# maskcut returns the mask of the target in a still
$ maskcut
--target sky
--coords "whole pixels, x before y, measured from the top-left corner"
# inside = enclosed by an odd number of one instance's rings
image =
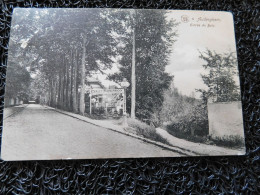
[[[203,82],[200,75],[206,73],[202,66],[205,62],[199,58],[200,52],[204,52],[207,48],[211,50],[215,50],[217,53],[234,52],[236,51],[234,31],[233,18],[232,14],[228,12],[204,11],[206,12],[196,11],[178,11],[173,11],[169,14],[169,18],[175,19],[179,24],[177,31],[178,35],[177,40],[173,46],[173,51],[170,57],[170,62],[166,69],[166,71],[174,76],[174,86],[177,87],[180,92],[185,95],[190,95],[194,91],[197,98],[201,95],[194,90],[200,88],[207,89]],[[234,79],[238,82],[238,76]]]
[[[228,12],[210,11],[193,11],[173,10],[168,14],[169,20],[172,19],[180,24],[176,28],[178,36],[172,48],[172,52],[169,58],[169,64],[166,68],[166,72],[174,76],[174,86],[184,95],[188,95],[194,94],[196,98],[200,98],[200,93],[194,91],[196,89],[207,89],[203,82],[200,74],[206,73],[202,66],[205,62],[199,58],[199,51],[203,52],[207,49],[214,50],[218,53],[234,52],[236,51],[234,31],[233,18],[232,14]],[[105,86],[113,85],[113,82],[109,81],[105,81],[105,75],[96,75],[103,82]],[[238,82],[238,76],[234,79]],[[117,70],[115,67],[113,72]]]

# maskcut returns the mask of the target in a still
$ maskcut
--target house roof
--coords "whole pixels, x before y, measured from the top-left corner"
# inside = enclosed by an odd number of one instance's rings
[[[86,79],[86,84],[91,86],[92,84],[96,84],[100,86],[101,88],[105,88],[105,87],[101,82],[101,81],[96,78],[90,77]]]

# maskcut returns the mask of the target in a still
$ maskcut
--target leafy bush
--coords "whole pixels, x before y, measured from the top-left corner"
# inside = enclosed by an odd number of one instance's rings
[[[172,135],[179,138],[194,142],[199,143],[205,143],[207,141],[207,137],[205,136],[195,136],[197,135],[192,136],[191,134],[187,132],[181,131],[176,130],[176,131],[169,130],[169,126],[167,126],[166,130]]]
[[[201,100],[195,98],[191,96],[187,96],[180,94],[176,88],[172,88],[165,92],[165,96],[164,103],[162,108],[157,115],[157,118],[159,118],[160,123],[167,127],[168,131],[173,133],[187,136],[190,135],[195,135],[204,136],[208,134],[208,123],[207,104]]]
[[[211,141],[215,144],[219,146],[222,146],[234,148],[238,148],[243,147],[245,143],[244,144],[244,139],[240,136],[236,135],[238,136],[229,135],[231,136],[218,137],[210,138]]]
[[[98,115],[85,113],[84,116],[85,116],[92,119],[99,120],[103,120],[107,118],[103,115]]]
[[[175,129],[175,131],[169,129],[169,126],[170,126],[171,129],[173,126],[168,125],[166,130],[172,135],[179,138],[194,142],[201,143],[205,143],[205,144],[221,146],[231,148],[239,148],[243,147],[245,143],[243,138],[239,136],[233,136],[215,137],[214,138],[203,136],[197,136],[195,135],[193,136],[188,133],[183,131],[179,131]]]
[[[187,116],[183,116],[170,124],[166,126],[168,132],[172,134],[187,136],[194,134],[195,135],[202,136],[206,136],[208,133],[208,120],[206,119],[201,118],[192,116],[190,115],[185,115]]]
[[[157,133],[155,127],[154,127],[147,125],[147,124],[135,119],[128,118],[128,123],[129,127],[132,127],[137,135],[140,135],[146,138],[166,144],[171,145],[168,141],[168,140],[162,137],[162,136]]]

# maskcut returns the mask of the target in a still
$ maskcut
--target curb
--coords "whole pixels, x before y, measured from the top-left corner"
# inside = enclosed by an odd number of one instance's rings
[[[158,142],[142,137],[135,134],[121,131],[114,129],[101,126],[97,124],[91,122],[87,120],[85,120],[76,116],[73,116],[77,114],[75,114],[69,113],[69,112],[54,108],[44,105],[43,106],[45,107],[52,110],[60,113],[71,117],[88,123],[99,127],[105,128],[112,131],[125,135],[138,139],[151,144],[155,145],[164,149],[170,150],[170,151],[178,153],[184,156],[194,156],[201,155],[201,154],[196,152],[185,149],[183,149],[179,147],[172,147],[168,145]],[[80,114],[79,116],[81,116]]]

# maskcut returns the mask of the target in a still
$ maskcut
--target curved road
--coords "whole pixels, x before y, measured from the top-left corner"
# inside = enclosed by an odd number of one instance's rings
[[[1,158],[5,160],[35,160],[58,159],[82,159],[105,158],[122,158],[145,157],[172,157],[181,156],[180,154],[169,151],[149,143],[100,127],[79,120],[36,104],[33,104],[21,109],[21,111],[14,114],[4,120],[2,144],[1,154]]]

